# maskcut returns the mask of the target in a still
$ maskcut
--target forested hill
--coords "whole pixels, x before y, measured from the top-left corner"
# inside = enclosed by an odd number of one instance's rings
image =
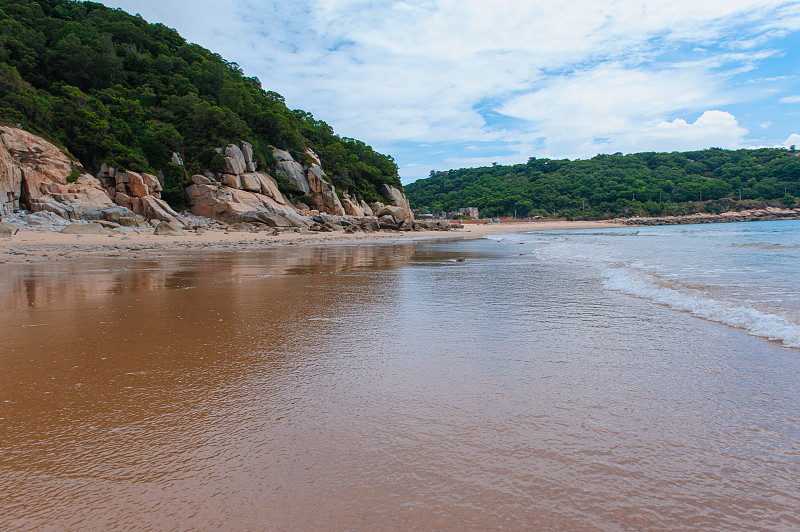
[[[581,219],[639,215],[654,216],[699,212],[715,212],[767,203],[794,206],[800,191],[800,155],[793,147],[789,150],[777,148],[726,150],[716,148],[688,152],[599,155],[587,160],[556,160],[531,158],[527,163],[510,166],[496,165],[488,167],[432,172],[429,178],[420,180],[404,187],[413,208],[426,208],[433,212],[458,210],[463,207],[478,207],[484,217],[503,216],[553,216]]]
[[[4,0],[0,5],[0,120],[22,126],[63,145],[90,171],[95,173],[103,162],[134,171],[166,171],[167,186],[180,191],[185,172],[169,166],[173,151],[183,156],[188,176],[214,166],[215,149],[240,140],[252,143],[258,168],[269,169],[275,164],[270,145],[289,151],[298,162],[308,158],[307,147],[319,154],[323,167],[339,190],[348,190],[369,201],[379,199],[383,182],[400,188],[397,167],[392,158],[378,153],[361,141],[337,136],[329,125],[304,111],[287,109],[282,95],[263,89],[260,80],[245,75],[239,66],[198,45],[188,43],[177,32],[161,24],[149,24],[141,18],[97,3],[66,0]]]

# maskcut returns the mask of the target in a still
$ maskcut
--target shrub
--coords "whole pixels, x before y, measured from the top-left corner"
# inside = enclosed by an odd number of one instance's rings
[[[226,159],[224,155],[220,153],[216,153],[211,159],[210,164],[210,171],[220,173],[224,171]]]
[[[78,177],[79,177],[84,173],[81,168],[73,166],[73,167],[70,174],[66,177],[66,181],[69,183],[74,183],[76,182]]]
[[[184,167],[176,165],[172,163],[168,163],[163,170],[162,198],[175,209],[181,209],[188,206],[188,198],[185,190],[191,183]]]

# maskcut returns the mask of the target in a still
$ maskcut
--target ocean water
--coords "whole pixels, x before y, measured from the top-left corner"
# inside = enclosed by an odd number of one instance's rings
[[[754,335],[781,342],[788,347],[800,347],[800,220],[788,221],[646,227],[591,231],[529,234],[523,241],[542,244],[536,255],[551,262],[582,263],[601,272],[606,288],[637,296],[703,318],[746,330]]]
[[[193,254],[176,252],[152,258],[94,259],[1,266],[0,288],[0,530],[70,529],[403,530],[409,529],[510,530],[797,530],[800,526],[800,351],[796,346],[797,287],[792,281],[798,224],[785,222],[502,235],[491,239]]]

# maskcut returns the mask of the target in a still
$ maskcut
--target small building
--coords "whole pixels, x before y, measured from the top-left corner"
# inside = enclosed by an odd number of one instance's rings
[[[459,209],[459,214],[473,219],[479,219],[479,211],[477,207],[468,207]]]

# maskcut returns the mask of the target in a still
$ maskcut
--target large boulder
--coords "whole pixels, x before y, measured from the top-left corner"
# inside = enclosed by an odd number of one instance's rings
[[[251,173],[245,173],[239,176],[241,181],[241,188],[248,191],[255,192],[261,192],[262,186],[261,180],[257,174]]]
[[[337,216],[342,216],[346,214],[332,184],[329,184],[322,168],[317,165],[312,165],[307,172],[307,178],[310,188],[311,193],[310,195],[314,200],[316,208]]]
[[[12,224],[5,222],[0,222],[0,238],[9,238],[15,234],[19,229],[18,227]]]
[[[226,174],[222,175],[221,182],[225,185],[231,188],[238,189],[242,189],[241,177],[237,174]]]
[[[193,214],[232,223],[242,222],[267,224],[273,227],[287,227],[291,226],[305,228],[309,227],[309,221],[300,216],[291,206],[279,203],[270,197],[252,192],[229,188],[221,189],[215,186],[194,184],[186,189]]]
[[[370,206],[362,199],[360,202],[360,206],[364,212],[364,215],[370,217],[374,216],[374,213]]]
[[[383,218],[385,216],[391,216],[395,223],[400,224],[410,219],[404,209],[400,207],[392,205],[387,205],[378,210],[377,215],[379,218]]]
[[[156,219],[178,225],[181,225],[178,219],[178,214],[162,199],[151,196],[147,196],[139,199],[138,204],[138,208],[133,208],[134,212],[141,215],[148,220]]]
[[[398,189],[387,184],[383,184],[382,189],[383,194],[389,201],[391,205],[402,208],[406,214],[407,218],[413,221],[414,217],[412,210],[411,210],[409,202],[405,194]]]
[[[182,230],[182,226],[173,223],[162,221],[154,228],[154,234],[164,236],[183,236],[188,234]]]
[[[76,179],[76,185],[83,185],[99,189],[103,188],[100,180],[94,177],[89,174],[83,174]]]
[[[310,192],[309,182],[306,176],[302,165],[294,160],[288,152],[274,148],[273,155],[277,162],[276,168],[278,175],[286,179],[305,194]]]
[[[241,142],[241,150],[243,154],[246,168],[245,167],[245,171],[251,173],[256,171],[257,166],[253,159],[253,149],[251,144],[247,142]]]
[[[131,198],[126,194],[118,192],[114,196],[114,202],[118,205],[124,208],[128,209],[133,210],[133,206]]]
[[[360,225],[363,231],[368,232],[374,232],[380,230],[380,224],[378,218],[371,216],[367,216],[359,220]]]
[[[117,190],[127,194],[132,197],[140,198],[148,195],[149,191],[142,175],[136,172],[130,171],[118,171],[116,175]]]
[[[295,162],[293,158],[288,151],[279,149],[277,148],[273,148],[273,156],[277,163],[284,162]]]
[[[67,220],[72,220],[76,219],[76,215],[74,209],[70,206],[55,199],[49,196],[40,196],[40,197],[29,200],[27,206],[30,211],[34,213],[41,212],[48,212],[53,213]]]
[[[87,174],[78,177],[75,183],[60,184],[52,183],[43,186],[39,189],[47,195],[30,199],[28,207],[32,210],[37,208],[32,206],[37,203],[41,205],[43,201],[54,200],[59,203],[66,206],[77,215],[85,211],[113,205],[113,202],[101,185],[100,181]]]
[[[360,218],[365,216],[365,211],[361,206],[356,200],[345,193],[341,199],[341,204],[343,208],[346,215]]]
[[[148,189],[149,194],[159,198],[163,189],[160,181],[157,176],[151,174],[143,173],[142,175],[144,182]]]
[[[225,149],[225,164],[223,172],[229,174],[241,174],[247,172],[247,166],[243,152],[239,147],[233,144],[229,144]]]
[[[400,226],[391,215],[384,215],[379,217],[378,221],[380,229],[387,230],[399,230]]]
[[[203,175],[195,174],[196,175],[192,175],[191,179],[194,184],[210,185],[211,184],[215,181],[208,177]]]
[[[129,209],[118,205],[104,207],[99,209],[81,212],[80,218],[89,221],[97,221],[104,220],[110,222],[114,222],[127,227],[143,227],[147,225],[144,217],[138,215]]]
[[[71,224],[63,228],[60,232],[66,234],[88,235],[93,234],[112,235],[113,231],[104,227],[101,223],[93,222],[88,224],[79,224],[77,223]]]
[[[261,194],[268,196],[280,205],[286,205],[287,201],[279,189],[277,183],[273,177],[267,174],[261,173],[257,173],[252,175],[254,175],[258,177],[261,187]]]
[[[20,162],[21,166],[32,169],[40,176],[42,181],[66,184],[66,179],[72,171],[73,165],[71,160],[55,146],[40,137],[21,129],[7,126],[0,126],[0,138],[4,146],[11,155]]]
[[[149,174],[140,174],[136,172],[118,170],[115,174],[116,186],[113,201],[122,208],[128,210],[149,220],[155,219],[174,223],[178,223],[178,215],[164,200],[160,199],[161,184],[156,176]],[[124,225],[131,226],[139,226],[138,221],[127,219]],[[107,209],[111,205],[106,205],[102,207]]]

